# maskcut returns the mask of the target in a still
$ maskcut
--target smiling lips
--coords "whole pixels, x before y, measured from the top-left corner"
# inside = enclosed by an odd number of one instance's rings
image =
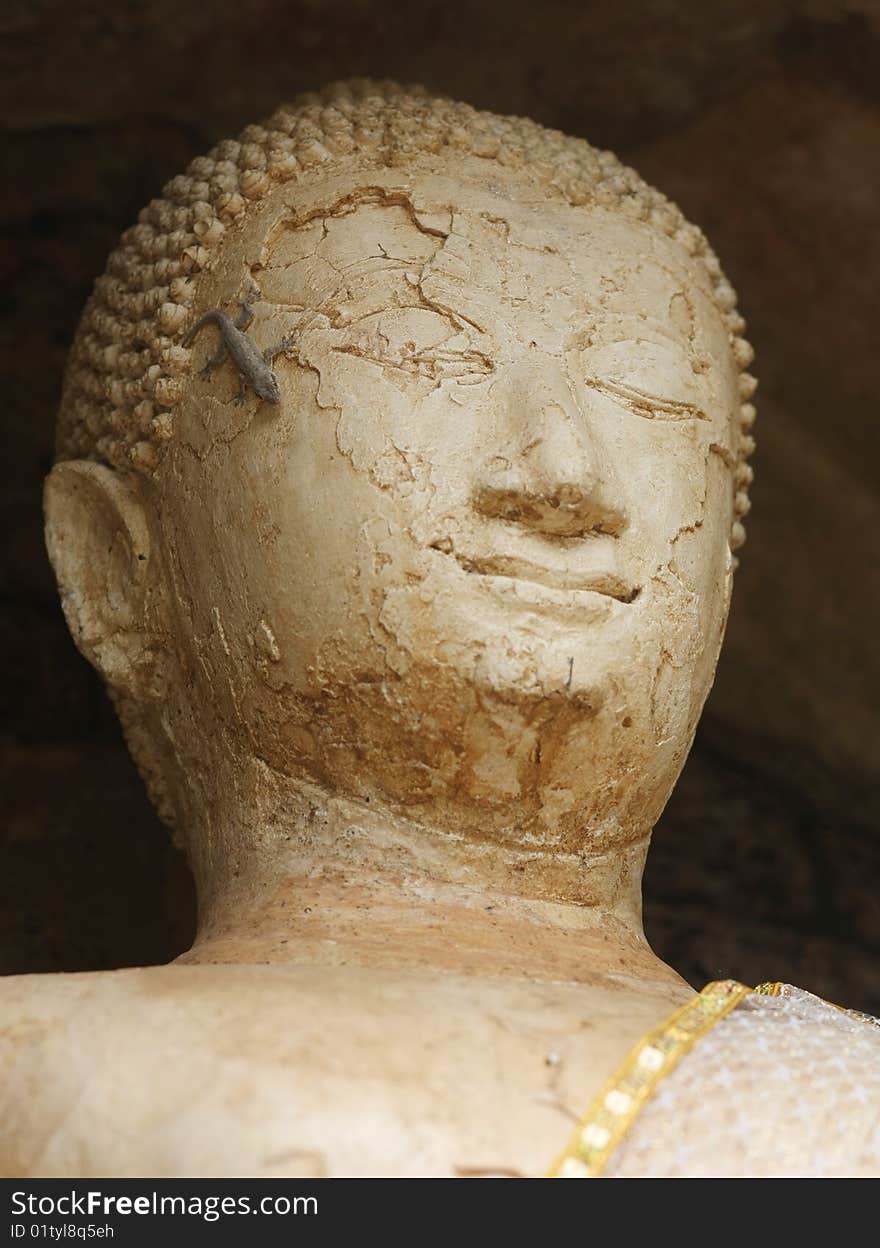
[[[534,584],[551,590],[588,592],[605,596],[625,604],[633,603],[639,593],[639,587],[635,587],[614,573],[598,571],[587,573],[579,573],[568,570],[548,568],[516,556],[494,555],[483,557],[468,556],[435,544],[434,548],[451,555],[465,572],[482,576],[503,578]]]

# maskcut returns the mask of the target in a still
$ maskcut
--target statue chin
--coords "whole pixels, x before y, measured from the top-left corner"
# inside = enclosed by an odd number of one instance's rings
[[[95,977],[89,1024],[113,1039],[114,1056],[88,1075],[126,1115],[123,1173],[276,1173],[267,1157],[293,1157],[285,1173],[540,1173],[560,1144],[560,1131],[633,1039],[691,993],[648,949],[640,928],[640,872],[652,827],[684,762],[717,662],[748,499],[752,377],[734,297],[702,233],[615,157],[521,119],[503,118],[385,84],[344,84],[290,107],[192,163],[123,237],[88,305],[72,349],[59,420],[58,460],[46,484],[47,540],[72,636],[109,686],[151,793],[189,853],[201,898],[199,939],[178,966]],[[56,1144],[103,1174],[118,1135],[83,1113],[64,1114],[59,1068],[88,1068],[83,1018],[49,990],[38,1010],[48,1046],[25,1056],[42,1100],[17,1109],[27,1166],[66,1175],[76,1163],[48,1158]],[[157,1027],[182,1060],[161,1066],[148,1042]],[[561,1050],[586,1079],[567,1081],[545,1055]],[[213,1073],[192,1106],[193,1054]]]

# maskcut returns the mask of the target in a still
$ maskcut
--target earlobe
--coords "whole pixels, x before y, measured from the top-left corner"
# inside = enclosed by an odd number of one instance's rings
[[[137,697],[142,685],[142,670],[150,645],[146,606],[150,558],[150,538],[139,481],[90,461],[77,460],[58,463],[47,477],[44,492],[45,530],[48,553],[57,578],[66,620],[78,648],[114,689]]]

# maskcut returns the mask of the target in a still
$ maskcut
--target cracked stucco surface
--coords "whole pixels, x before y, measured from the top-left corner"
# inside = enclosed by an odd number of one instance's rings
[[[238,382],[230,364],[205,381],[196,377],[206,345],[196,350],[178,450],[157,488],[176,538],[166,542],[204,693],[220,711],[219,723],[282,774],[298,768],[415,807],[451,789],[445,821],[454,829],[461,817],[501,843],[556,843],[571,853],[592,836],[632,836],[668,792],[660,776],[683,759],[717,654],[730,574],[723,527],[730,524],[736,368],[702,276],[671,240],[605,213],[554,205],[536,231],[532,205],[514,175],[457,174],[426,161],[417,175],[341,173],[296,193],[281,192],[228,248],[222,268],[201,287],[204,306],[231,305],[250,281],[260,289],[252,333],[260,348],[289,337],[292,346],[274,365],[285,396],[280,410],[233,402]],[[644,786],[625,795],[633,764],[617,767],[621,785],[599,783],[584,803],[583,757],[614,773],[619,722],[627,719],[625,754],[644,748],[652,760]],[[514,573],[523,559],[542,568],[538,601]],[[491,721],[499,735],[490,759],[471,747]],[[527,703],[525,735],[508,690]],[[546,708],[568,703],[575,716],[569,725]],[[513,828],[503,809],[511,797],[523,804]],[[605,586],[607,597],[576,588],[592,582]]]
[[[761,516],[770,502],[770,519],[749,555],[749,572],[758,575],[758,583],[746,576],[746,603],[752,602],[751,623],[735,632],[739,639],[734,676],[728,679],[728,700],[720,702],[721,719],[715,724],[715,740],[723,740],[725,753],[714,756],[712,766],[732,785],[725,751],[733,739],[738,749],[748,749],[750,725],[759,724],[777,738],[792,731],[811,751],[828,739],[846,760],[865,755],[869,724],[846,689],[847,673],[837,676],[831,657],[854,618],[845,614],[846,585],[859,582],[858,545],[847,542],[855,527],[871,533],[870,496],[862,493],[853,501],[854,474],[864,468],[864,439],[870,435],[868,421],[859,422],[859,329],[870,319],[860,315],[859,277],[870,270],[859,251],[859,272],[855,272],[853,256],[840,255],[838,237],[842,225],[845,235],[859,237],[858,212],[854,212],[854,187],[859,177],[851,157],[859,149],[848,125],[858,121],[866,143],[873,134],[865,110],[858,116],[854,102],[837,93],[833,101],[815,91],[816,108],[821,116],[821,125],[809,116],[797,127],[799,136],[805,129],[811,142],[816,142],[816,129],[842,153],[827,197],[810,171],[809,186],[799,186],[797,171],[780,170],[775,147],[786,124],[786,110],[797,112],[805,83],[789,75],[783,91],[745,90],[745,106],[740,110],[741,92],[733,92],[734,105],[724,107],[695,133],[684,132],[670,144],[660,144],[654,154],[658,181],[678,178],[680,200],[693,204],[694,218],[713,222],[713,237],[720,232],[724,257],[734,255],[746,305],[760,323],[761,358],[773,359],[774,347],[791,337],[790,352],[776,352],[778,375],[770,436],[761,462]],[[766,811],[750,799],[754,792],[763,792],[766,779],[762,770],[744,780],[745,790],[729,801],[733,806],[725,849],[714,848],[719,886],[723,875],[725,891],[714,891],[714,903],[729,919],[707,922],[698,905],[706,884],[692,853],[695,840],[704,848],[706,830],[724,816],[718,808],[718,780],[705,782],[705,807],[689,826],[686,806],[682,831],[679,831],[678,858],[668,863],[676,881],[668,881],[664,896],[674,897],[674,914],[665,915],[664,925],[671,921],[689,930],[678,944],[684,958],[690,958],[694,932],[699,931],[699,957],[712,966],[744,956],[742,941],[750,941],[754,980],[764,973],[766,948],[772,945],[789,966],[809,966],[814,975],[826,975],[829,996],[850,1000],[839,982],[858,983],[858,947],[847,946],[845,957],[816,957],[808,933],[798,927],[779,932],[787,913],[810,925],[809,880],[803,880],[807,869],[797,833],[790,825],[794,797],[789,793],[784,817],[769,831],[765,829]],[[774,222],[789,221],[797,198],[800,230],[827,241],[811,250],[810,283],[819,282],[825,297],[810,313],[796,265],[771,247],[767,214],[778,196],[779,210]],[[778,887],[770,887],[742,844],[746,836],[754,846],[756,838],[774,841],[771,854],[778,855],[778,838],[788,835],[788,889],[792,890],[785,914],[779,916]],[[837,876],[844,860],[857,861],[866,852],[865,837],[845,827],[846,811],[854,799],[849,783],[840,788],[844,798],[835,817],[815,835],[834,841]],[[596,134],[605,121],[627,128],[619,109],[608,109],[607,84],[599,73],[589,88],[600,97],[591,124],[583,123],[583,134]],[[744,862],[752,864],[759,877],[750,876],[749,923],[747,930],[736,921],[730,870],[739,871],[740,897],[744,888]],[[779,663],[774,664],[772,645],[760,607],[778,596],[780,624]],[[773,896],[773,916],[761,927],[750,908]],[[711,166],[714,176],[689,178],[688,169],[695,161]],[[748,201],[748,215],[753,225],[741,231],[736,202]],[[824,566],[825,588],[816,599],[814,560]],[[864,668],[859,668],[859,638],[855,640],[853,675],[864,686]],[[849,498],[860,518],[858,526],[851,523],[850,508],[833,505],[834,500]],[[835,950],[844,938],[845,916],[840,913],[833,937]],[[823,620],[833,606],[827,645],[819,643]],[[840,704],[848,706],[848,713],[838,715],[838,702],[828,692],[838,690],[843,679]],[[811,340],[826,343],[822,351],[807,359]],[[760,584],[760,567],[773,587],[764,592],[755,587]],[[791,412],[779,411],[781,396],[788,389]],[[841,409],[828,436],[828,411]],[[690,884],[686,891],[678,876],[686,865]],[[822,320],[821,335],[803,317]],[[65,774],[80,774],[77,762],[65,765]],[[801,314],[796,319],[785,315],[794,304]],[[851,458],[844,472],[834,458]],[[753,702],[756,685],[762,698],[757,709]],[[811,660],[801,665],[801,657],[812,647]],[[712,952],[721,940],[726,957]],[[794,485],[795,505],[784,494]],[[815,11],[836,9],[834,5],[812,6]],[[770,482],[774,480],[779,499],[773,500]],[[829,360],[824,375],[818,357]],[[863,230],[863,248],[869,244],[868,231]],[[849,367],[838,369],[832,364],[842,360]],[[729,158],[716,158],[721,151],[730,151]],[[860,197],[866,211],[871,197]],[[277,94],[275,86],[265,87],[269,95]],[[863,877],[870,876],[863,856]],[[726,211],[718,210],[727,195]],[[134,798],[125,809],[136,809]],[[166,156],[166,163],[183,159]],[[798,187],[792,196],[785,187]],[[703,755],[703,774],[709,765]],[[126,845],[132,830],[126,826]],[[802,585],[810,585],[805,599]],[[798,570],[809,559],[810,567]]]

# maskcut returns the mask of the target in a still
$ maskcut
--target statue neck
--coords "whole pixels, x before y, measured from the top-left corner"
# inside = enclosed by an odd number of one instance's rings
[[[181,962],[340,964],[436,969],[467,974],[510,974],[542,979],[595,980],[610,976],[678,978],[651,953],[641,928],[640,880],[648,838],[590,858],[472,841],[392,812],[299,785],[285,793],[283,803],[260,801],[250,809],[273,812],[257,834],[246,810],[199,831],[192,855],[199,896],[199,927],[196,942]]]

